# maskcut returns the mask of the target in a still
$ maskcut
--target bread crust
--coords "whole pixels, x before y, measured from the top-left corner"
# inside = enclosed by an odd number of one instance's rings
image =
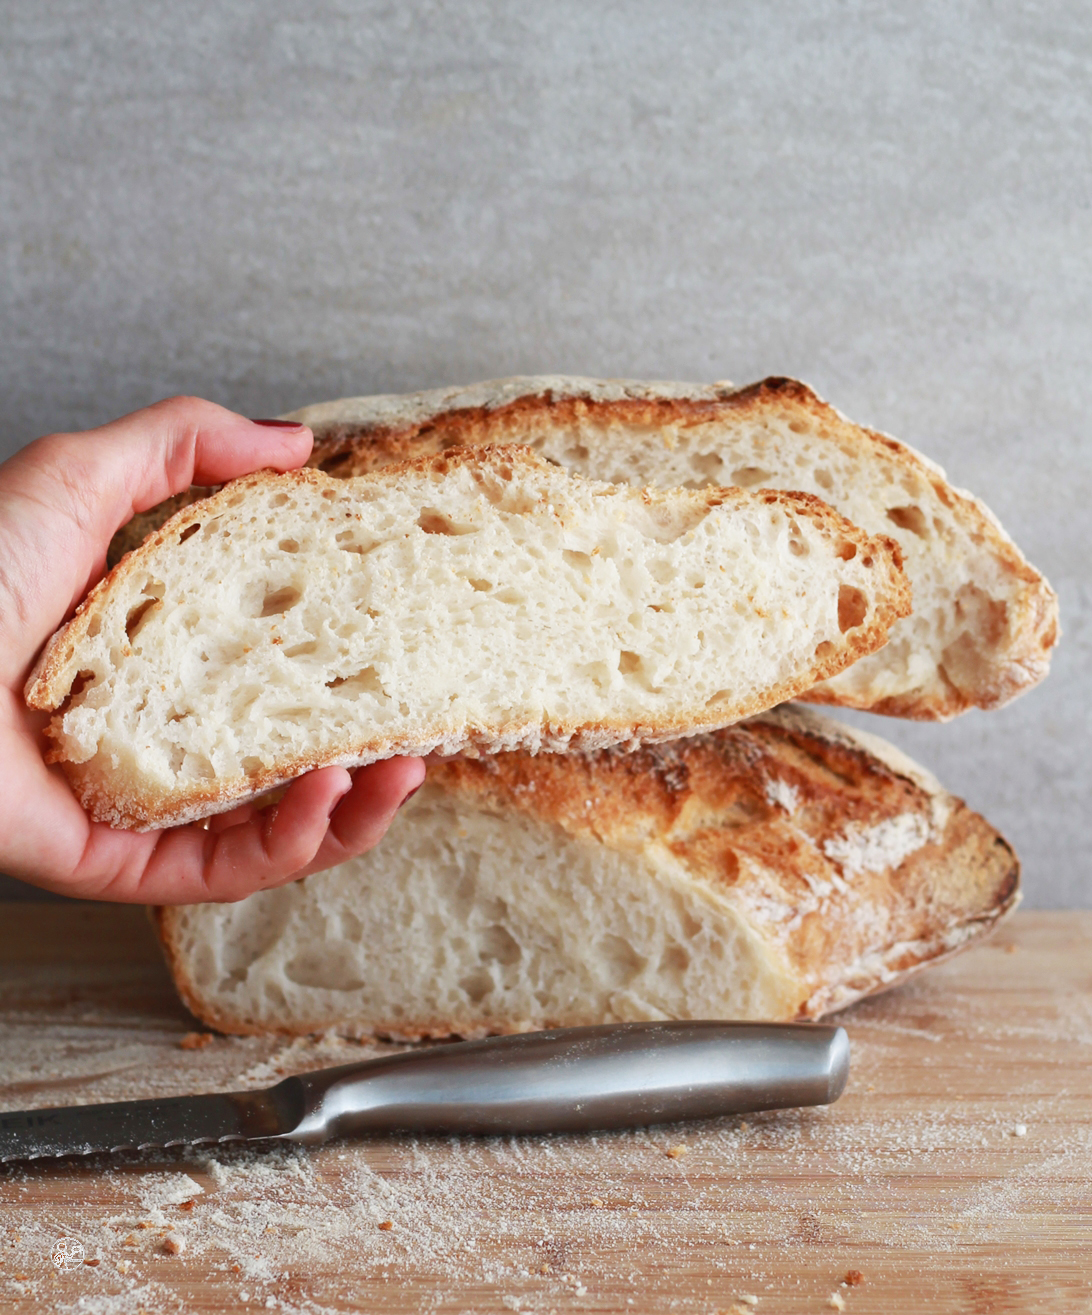
[[[988,709],[1002,706],[1044,679],[1059,633],[1057,597],[1042,575],[1027,562],[987,507],[971,494],[950,486],[941,468],[907,444],[880,432],[854,424],[804,384],[785,377],[770,377],[748,386],[588,379],[574,376],[527,376],[410,394],[348,398],[302,408],[289,416],[313,428],[316,438],[309,464],[341,478],[454,446],[534,441],[547,429],[580,431],[598,426],[675,431],[714,422],[741,426],[779,425],[783,431],[800,433],[889,474],[892,485],[903,475],[924,481],[1007,583],[1004,621],[987,620],[999,633],[980,635],[985,659],[955,678],[941,659],[930,679],[895,692],[843,680],[821,683],[806,695],[809,701],[920,720],[945,721],[973,707]],[[167,513],[158,508],[136,517],[114,537],[109,558],[111,566],[161,523]],[[193,490],[178,497],[190,501],[207,491]]]
[[[562,376],[532,376],[399,396],[349,398],[302,408],[289,416],[311,427],[316,437],[310,464],[339,476],[354,474],[417,453],[480,443],[528,442],[546,426],[559,430],[601,425],[651,429],[686,428],[713,421],[758,425],[774,419],[856,458],[890,465],[894,483],[900,473],[923,479],[972,538],[984,545],[1011,586],[1003,632],[994,642],[989,667],[957,684],[941,666],[933,683],[888,696],[823,684],[809,691],[807,700],[919,720],[947,720],[975,706],[986,709],[1000,707],[1042,680],[1049,669],[1050,652],[1059,639],[1057,596],[1042,575],[1028,563],[989,509],[970,493],[950,486],[942,469],[906,443],[851,422],[804,383],[785,377],[770,377],[740,389],[730,384],[647,383]]]
[[[864,561],[875,560],[877,600],[867,623],[859,625],[797,675],[768,689],[763,698],[744,699],[712,715],[704,705],[680,709],[677,716],[652,718],[645,722],[609,717],[596,722],[500,723],[453,728],[439,723],[413,735],[346,736],[334,749],[281,758],[275,765],[240,778],[186,782],[184,787],[160,792],[104,768],[99,754],[82,763],[67,762],[57,749],[48,758],[61,764],[80,802],[95,819],[119,828],[144,830],[183,824],[236,806],[319,766],[355,766],[393,756],[467,752],[493,753],[521,748],[550,751],[595,749],[620,742],[628,747],[712,729],[796,696],[882,646],[892,623],[910,612],[910,587],[901,569],[901,553],[894,540],[866,534],[813,495],[769,490],[748,494],[736,488],[700,490],[644,490],[640,496],[648,507],[676,508],[686,499],[706,508],[758,500],[815,522],[826,532],[854,544]],[[48,733],[58,740],[60,721],[80,674],[82,645],[97,631],[114,594],[153,568],[159,554],[173,550],[194,514],[187,505],[127,556],[94,588],[69,622],[49,641],[26,685],[26,701],[31,707],[56,713]],[[396,485],[409,472],[445,473],[454,462],[485,472],[502,466],[532,475],[552,468],[528,449],[475,447],[426,454],[369,472],[369,483]],[[321,490],[334,482],[324,472],[307,468],[279,475],[266,471],[237,480],[201,503],[203,518],[225,513],[238,494],[274,486],[310,485]]]
[[[785,1018],[815,1019],[883,989],[983,938],[1019,901],[1019,862],[999,832],[910,760],[874,737],[858,734],[800,705],[790,705],[714,733],[626,752],[533,756],[521,753],[429,763],[428,783],[471,807],[503,817],[526,814],[592,844],[628,852],[663,853],[736,911],[783,969]],[[190,1010],[217,1030],[247,1034],[272,1030],[219,1010],[192,978],[174,936],[179,912],[161,907],[152,913],[175,984]],[[461,1018],[342,1020],[336,1030],[409,1039],[484,1033]],[[293,1036],[326,1029],[329,1019],[302,1020],[273,1029]],[[602,1021],[568,1016],[545,1019],[543,1026]]]

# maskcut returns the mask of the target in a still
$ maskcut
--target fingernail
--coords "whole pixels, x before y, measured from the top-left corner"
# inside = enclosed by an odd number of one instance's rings
[[[421,785],[418,785],[405,796],[399,805],[399,808],[403,807],[421,788]]]
[[[251,423],[259,426],[289,430],[303,429],[304,427],[301,423],[288,420],[284,420],[273,418],[251,418]]]

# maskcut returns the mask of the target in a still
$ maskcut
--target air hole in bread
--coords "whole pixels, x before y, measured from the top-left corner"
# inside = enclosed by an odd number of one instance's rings
[[[563,550],[562,556],[566,564],[583,574],[590,572],[592,563],[591,558],[587,553],[574,550]]]
[[[696,474],[705,478],[708,483],[719,483],[724,464],[723,458],[718,453],[712,452],[701,453],[695,452],[690,454],[689,463]]]
[[[207,756],[203,754],[186,751],[180,775],[185,779],[214,780],[216,776],[212,763]]]
[[[264,764],[261,759],[253,756],[248,756],[243,758],[241,766],[244,773],[248,776],[254,776],[260,773],[263,769]]]
[[[626,987],[639,975],[646,965],[647,961],[626,938],[608,933],[597,942],[596,949],[601,961],[603,973],[610,985],[617,987]]]
[[[270,499],[269,506],[275,509],[284,507],[288,502],[288,495],[282,492],[276,494]]]
[[[714,506],[719,505],[719,500],[711,499],[707,502],[697,500],[683,507],[656,505],[645,508],[634,508],[628,519],[645,537],[663,544],[670,544],[682,538],[702,522]]]
[[[888,519],[900,528],[907,530],[920,537],[926,537],[928,533],[928,521],[921,508],[915,505],[889,508],[886,513]]]
[[[491,974],[484,968],[461,978],[458,985],[472,1003],[478,1004],[493,990],[494,982]]]
[[[183,530],[179,537],[179,544],[186,541],[199,531],[201,527],[201,523],[192,523]]]
[[[150,610],[158,605],[159,600],[151,596],[128,611],[125,626],[127,636],[131,643],[137,636]]]
[[[467,582],[475,592],[488,592],[493,589],[493,585],[490,581],[480,578],[468,578]]]
[[[832,641],[824,640],[817,645],[815,651],[815,656],[819,659],[824,659],[833,654],[835,650],[835,646]]]
[[[269,592],[264,596],[260,613],[260,617],[268,617],[285,613],[297,604],[302,596],[302,591],[294,585],[286,585]]]
[[[81,695],[90,683],[96,680],[96,673],[91,670],[80,670],[73,681],[68,694],[62,704],[60,710],[65,712],[73,701]]]
[[[773,478],[772,472],[757,466],[743,466],[732,471],[730,479],[731,484],[746,489],[757,487]]]
[[[364,556],[379,544],[373,543],[366,546],[357,541],[357,530],[348,529],[340,532],[335,537],[335,541],[343,551]]]
[[[830,491],[833,487],[833,478],[829,470],[822,468],[817,468],[814,472],[814,478],[816,483],[826,491]]]
[[[360,977],[355,947],[343,941],[324,941],[320,953],[305,953],[297,955],[284,966],[284,974],[291,981],[300,986],[336,991],[360,990],[364,983]]]
[[[601,690],[606,691],[611,688],[611,677],[612,673],[605,662],[593,662],[576,667],[574,674],[579,678],[588,680]]]
[[[293,554],[298,552],[300,545],[295,539],[283,539],[278,543],[278,548],[282,551]]]
[[[87,631],[88,637],[93,638],[97,636],[101,630],[101,616],[98,614],[93,615],[88,624]]]
[[[838,604],[838,617],[839,629],[843,633],[860,626],[867,615],[868,607],[866,598],[862,591],[853,586],[843,585],[839,587]]]
[[[418,527],[427,534],[458,536],[475,533],[475,526],[459,526],[449,517],[436,509],[427,507],[422,510],[417,519]]]
[[[315,653],[319,647],[318,641],[312,640],[288,647],[283,651],[286,658],[293,659],[298,657],[309,656]]]
[[[846,561],[851,560],[856,556],[857,548],[855,544],[847,540],[840,540],[835,547],[835,555],[840,559]]]
[[[640,654],[635,654],[625,648],[618,655],[618,670],[629,679],[638,680],[639,684],[649,685],[645,672],[645,661]],[[642,681],[641,677],[646,677]]]
[[[483,963],[496,962],[508,966],[519,962],[523,954],[522,946],[503,925],[495,924],[484,929],[480,936],[479,957]]]
[[[673,944],[665,947],[661,955],[657,971],[662,973],[666,972],[676,977],[682,977],[690,965],[691,959],[689,952],[681,945]]]
[[[807,556],[810,550],[805,542],[795,536],[790,536],[788,542],[789,550],[793,555],[798,557]]]
[[[372,666],[367,666],[357,673],[344,677],[335,677],[326,683],[327,688],[339,691],[343,696],[350,696],[361,693],[384,695],[383,685],[376,669]]]

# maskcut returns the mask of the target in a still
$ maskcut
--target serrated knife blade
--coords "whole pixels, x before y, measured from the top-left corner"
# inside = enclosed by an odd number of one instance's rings
[[[264,1090],[0,1113],[0,1162],[61,1156],[235,1142],[315,1144],[346,1133],[510,1134],[603,1130],[761,1110],[830,1103],[840,1096],[849,1075],[849,1044],[844,1028],[807,1024],[772,1024],[695,1021],[623,1024],[563,1029],[425,1047],[355,1064],[296,1075]]]

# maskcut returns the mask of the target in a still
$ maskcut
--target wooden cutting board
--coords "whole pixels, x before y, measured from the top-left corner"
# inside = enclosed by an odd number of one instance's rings
[[[844,1309],[857,1314],[1092,1312],[1092,914],[1019,914],[985,945],[843,1015],[853,1043],[853,1072],[844,1098],[832,1107],[588,1137],[476,1140],[396,1138],[334,1143],[318,1150],[134,1155],[113,1161],[46,1163],[0,1171],[0,1311],[110,1313],[270,1310],[296,1315],[355,1310],[386,1312],[748,1312],[789,1315]],[[0,905],[0,1103],[6,1109],[266,1085],[288,1072],[363,1057],[383,1049],[341,1042],[213,1038],[195,1050],[185,1038],[197,1025],[177,1003],[141,911],[105,905]],[[78,1239],[90,1264],[57,1273],[49,1255],[61,1235]]]

